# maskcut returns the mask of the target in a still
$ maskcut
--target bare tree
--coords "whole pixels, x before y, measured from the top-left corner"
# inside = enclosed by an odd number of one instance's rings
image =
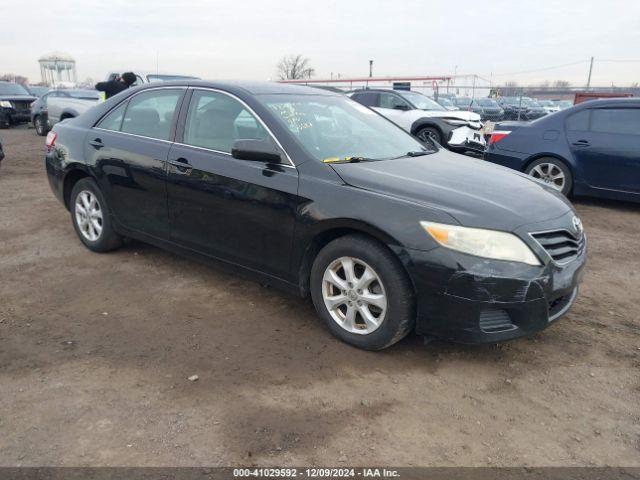
[[[0,75],[0,81],[6,81],[18,83],[23,85],[27,85],[28,83],[28,78],[23,76],[10,73],[8,74],[4,74]]]
[[[571,83],[567,81],[563,80],[558,80],[553,83],[553,87],[556,88],[567,88],[571,86]]]
[[[277,66],[277,74],[281,80],[300,79],[310,78],[315,74],[315,70],[310,65],[309,59],[299,54],[297,55],[289,55],[282,58]]]
[[[504,96],[516,96],[520,90],[516,81],[508,81],[506,82],[505,82],[504,86],[501,90],[501,94]]]

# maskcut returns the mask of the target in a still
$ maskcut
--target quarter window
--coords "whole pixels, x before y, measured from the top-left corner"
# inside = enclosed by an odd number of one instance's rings
[[[595,132],[604,133],[635,135],[640,135],[640,109],[627,108],[625,109],[593,109],[591,115],[591,131]]]
[[[252,114],[239,102],[235,99],[219,92],[196,90],[193,94],[187,115],[184,134],[184,144],[195,146],[227,153],[230,153],[234,142],[239,139],[254,139],[261,140],[269,138],[267,132]]]
[[[589,131],[589,110],[583,110],[570,116],[566,120],[566,127],[568,131]]]
[[[129,101],[122,123],[121,131],[124,132],[164,140],[170,140],[170,136],[172,121],[176,111],[176,107],[182,95],[182,90],[164,89],[141,93],[135,96]]]
[[[120,106],[113,110],[106,116],[101,120],[97,127],[102,129],[115,131],[119,131],[121,127],[123,115],[126,107],[126,103],[120,104]]]

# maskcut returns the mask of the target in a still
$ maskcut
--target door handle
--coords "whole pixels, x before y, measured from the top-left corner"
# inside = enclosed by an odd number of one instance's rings
[[[587,140],[577,140],[577,141],[572,143],[573,146],[580,147],[586,147],[590,146],[590,142]]]
[[[192,166],[191,168],[190,164],[187,159],[181,157],[177,159],[169,161],[169,164],[175,167],[178,173],[187,174],[185,175],[190,175],[192,171]]]
[[[97,149],[103,148],[104,146],[103,142],[98,138],[95,139],[89,142],[90,145]]]

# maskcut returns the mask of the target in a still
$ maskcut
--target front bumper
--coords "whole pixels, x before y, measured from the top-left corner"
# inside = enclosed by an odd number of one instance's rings
[[[542,266],[532,266],[520,263],[486,259],[460,253],[441,247],[428,251],[410,251],[406,265],[415,288],[417,299],[417,317],[416,330],[418,334],[435,336],[443,339],[464,343],[486,343],[502,341],[525,336],[544,329],[567,312],[575,300],[582,277],[586,254],[586,247],[571,263],[560,265],[550,262]]]
[[[451,131],[447,144],[452,151],[465,151],[470,150],[480,152],[484,152],[486,145],[486,141],[481,130],[476,130],[466,126],[462,126]]]
[[[2,107],[0,110],[0,118],[5,119],[11,124],[29,122],[31,117],[30,115],[30,111],[17,110],[10,108]]]

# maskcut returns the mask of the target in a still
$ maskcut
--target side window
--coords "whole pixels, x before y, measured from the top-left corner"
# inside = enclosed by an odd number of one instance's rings
[[[352,98],[361,104],[366,106],[373,107],[377,107],[377,102],[378,94],[375,92],[363,92],[354,94]]]
[[[269,139],[267,132],[253,115],[244,108],[242,104],[233,98],[221,93],[210,91],[196,90],[192,95],[186,120],[183,144],[206,148],[230,154],[233,143],[239,139]]]
[[[100,121],[97,127],[102,129],[116,131],[120,131],[120,130],[125,109],[126,109],[127,103],[125,102],[113,110]]]
[[[170,136],[171,126],[178,102],[181,98],[182,90],[164,89],[145,92],[137,95],[129,101],[122,123],[121,131],[128,133],[164,140],[170,140]]]
[[[406,101],[400,98],[396,95],[391,93],[379,93],[379,104],[380,108],[384,108],[393,109],[399,106],[409,109],[410,108]]]
[[[627,108],[623,109],[593,109],[591,115],[591,131],[595,132],[604,133],[635,135],[640,135],[640,109]]]
[[[566,120],[566,129],[569,131],[589,131],[589,115],[590,110],[585,109],[570,116]]]

